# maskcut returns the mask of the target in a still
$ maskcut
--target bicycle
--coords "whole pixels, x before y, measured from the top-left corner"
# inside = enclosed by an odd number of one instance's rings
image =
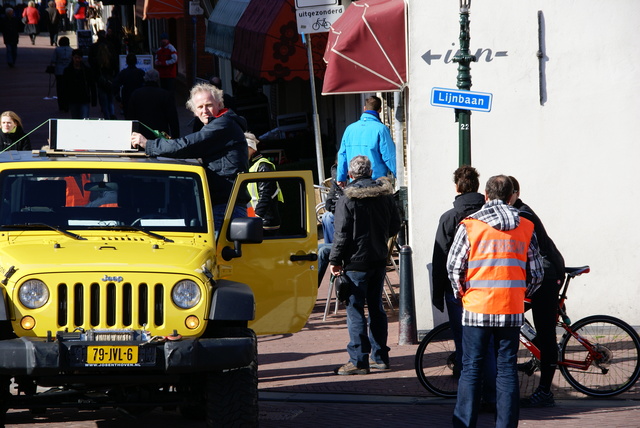
[[[331,26],[331,22],[327,22],[326,18],[318,18],[317,21],[312,24],[312,28],[316,31],[320,29],[320,27],[321,27],[328,30]]]
[[[604,315],[589,316],[572,324],[566,312],[565,300],[568,287],[571,279],[590,272],[589,266],[565,268],[566,275],[559,298],[558,326],[566,330],[558,345],[558,368],[561,374],[574,389],[586,395],[596,397],[610,397],[628,390],[634,385],[640,376],[640,336],[629,324],[615,317]],[[415,367],[418,378],[423,386],[433,394],[448,398],[456,397],[459,373],[455,366],[455,347],[449,322],[445,322],[432,330],[423,338],[416,352]],[[540,351],[532,341],[532,335],[535,331],[527,320],[521,330],[520,341],[526,351],[530,352],[535,365],[539,361]]]

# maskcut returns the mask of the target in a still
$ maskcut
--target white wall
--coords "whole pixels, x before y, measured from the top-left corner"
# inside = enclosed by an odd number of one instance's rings
[[[500,174],[515,175],[520,182],[522,199],[535,210],[564,256],[568,266],[590,265],[593,271],[576,279],[569,291],[568,310],[573,321],[590,314],[607,314],[620,317],[634,325],[640,325],[640,262],[640,248],[634,215],[640,207],[637,196],[639,145],[636,127],[640,121],[640,43],[637,37],[640,2],[633,0],[529,1],[485,0],[471,5],[471,52],[481,48],[507,52],[507,56],[472,63],[472,91],[493,93],[493,107],[490,113],[473,112],[471,119],[472,164],[481,172],[481,192],[489,176]],[[413,254],[418,330],[429,329],[444,319],[431,306],[430,276],[426,265],[431,261],[435,229],[441,213],[450,208],[455,194],[451,173],[458,167],[458,136],[453,109],[430,106],[430,94],[433,87],[456,88],[457,64],[432,59],[430,66],[422,57],[426,52],[445,55],[449,48],[456,52],[459,43],[458,2],[409,0],[409,64],[408,159],[410,218],[410,242]],[[546,101],[541,106],[539,96],[538,11],[542,11],[544,19]]]

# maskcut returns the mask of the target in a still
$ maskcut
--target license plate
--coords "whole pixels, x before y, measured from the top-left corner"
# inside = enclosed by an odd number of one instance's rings
[[[138,364],[138,346],[89,346],[87,349],[87,364],[110,364],[121,365]]]

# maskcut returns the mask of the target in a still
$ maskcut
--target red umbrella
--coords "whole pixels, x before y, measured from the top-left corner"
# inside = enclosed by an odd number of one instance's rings
[[[234,44],[231,59],[232,65],[239,70],[248,75],[271,82],[281,80],[287,81],[296,78],[309,79],[309,70],[306,47],[297,31],[294,0],[283,0],[259,1],[255,0],[250,2],[235,28]],[[326,43],[326,34],[314,34],[312,48],[314,55],[314,72],[317,78],[323,78],[325,66],[321,59]]]
[[[404,0],[363,0],[351,3],[340,18],[335,21],[331,28],[324,57],[327,64],[322,93],[327,94],[398,91],[403,89],[406,83],[406,25]]]

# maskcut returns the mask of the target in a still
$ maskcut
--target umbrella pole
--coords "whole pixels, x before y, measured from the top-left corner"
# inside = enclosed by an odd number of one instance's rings
[[[311,90],[313,110],[313,121],[317,159],[317,163],[319,184],[323,183],[325,179],[324,170],[324,164],[320,129],[319,116],[317,106],[317,99],[315,83],[315,77],[313,65],[313,61],[311,41],[310,35],[301,34],[303,41],[306,45],[308,58]]]

